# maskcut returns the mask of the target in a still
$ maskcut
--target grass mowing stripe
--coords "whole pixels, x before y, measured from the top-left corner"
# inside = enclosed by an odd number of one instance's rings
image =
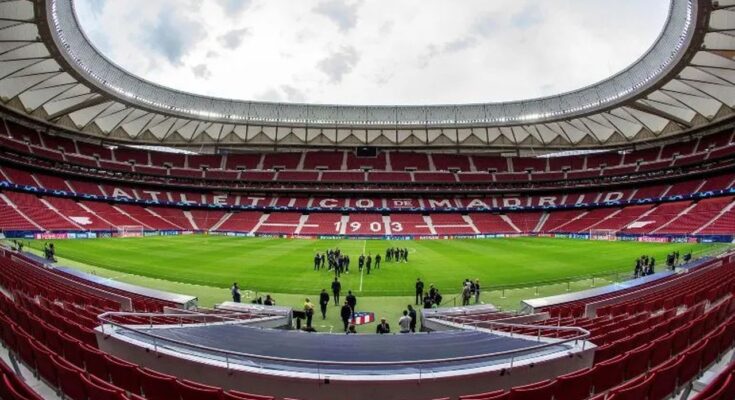
[[[355,260],[363,253],[382,254],[388,246],[412,248],[408,263],[383,262],[380,270],[371,271],[370,275],[347,273],[341,276],[343,289],[359,291],[362,296],[397,296],[412,295],[415,278],[420,277],[427,283],[434,283],[446,293],[455,293],[463,279],[480,279],[484,287],[519,286],[602,273],[631,272],[635,258],[643,254],[654,255],[661,270],[666,254],[674,250],[701,252],[719,248],[725,245],[663,244],[631,242],[606,242],[543,238],[521,238],[419,241],[351,240],[310,240],[263,238],[241,238],[195,235],[191,236],[55,241],[60,256],[115,271],[177,282],[227,288],[234,281],[242,282],[242,288],[262,292],[312,294],[329,287],[334,273],[313,270],[314,251],[322,252],[330,248],[339,248]],[[43,240],[30,244],[37,248],[43,247]]]

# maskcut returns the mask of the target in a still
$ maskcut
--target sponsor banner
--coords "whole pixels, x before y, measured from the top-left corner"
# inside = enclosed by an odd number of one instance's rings
[[[671,241],[671,239],[667,237],[661,237],[643,236],[639,236],[636,240],[640,242],[655,243],[667,243]]]
[[[35,239],[40,240],[61,240],[68,239],[69,235],[66,233],[38,233],[34,235]]]

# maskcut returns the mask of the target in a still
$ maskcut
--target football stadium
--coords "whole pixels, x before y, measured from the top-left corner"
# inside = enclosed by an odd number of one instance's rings
[[[217,0],[207,1],[0,0],[0,400],[731,400],[735,400],[735,0],[555,1]]]

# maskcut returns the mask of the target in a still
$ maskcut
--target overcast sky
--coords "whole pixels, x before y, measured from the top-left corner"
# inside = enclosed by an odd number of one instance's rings
[[[248,0],[76,0],[80,21],[94,44],[109,58],[132,73],[164,85],[199,94],[251,100],[354,104],[431,104],[509,101],[555,94],[589,85],[629,66],[652,45],[664,25],[670,1],[664,0]]]

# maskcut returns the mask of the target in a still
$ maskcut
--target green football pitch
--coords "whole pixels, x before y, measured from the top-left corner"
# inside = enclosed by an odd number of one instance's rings
[[[145,286],[198,296],[203,304],[209,306],[229,299],[228,289],[236,280],[247,294],[274,294],[278,303],[299,307],[307,295],[314,301],[323,287],[329,290],[334,274],[325,270],[313,271],[314,253],[337,248],[351,257],[350,273],[341,275],[343,291],[352,290],[358,297],[358,309],[394,316],[400,312],[413,297],[415,280],[420,277],[426,284],[433,284],[443,292],[445,305],[452,305],[464,279],[479,279],[483,288],[482,301],[517,309],[520,299],[590,288],[589,276],[599,276],[591,285],[605,284],[631,273],[636,257],[645,254],[655,257],[660,271],[668,253],[677,249],[683,254],[691,250],[695,256],[716,250],[726,245],[640,243],[619,241],[615,242],[544,238],[527,238],[404,241],[368,240],[322,240],[232,237],[196,235],[185,236],[55,241],[58,257],[64,262],[98,275]],[[408,263],[391,263],[383,261],[380,269],[367,274],[358,272],[357,259],[360,253],[382,254],[391,246],[408,248],[410,254]],[[336,311],[330,311],[329,322],[338,326]],[[31,241],[31,248],[42,249],[44,241]]]
[[[300,294],[313,294],[328,286],[335,274],[325,270],[313,271],[314,253],[337,248],[351,257],[350,273],[342,275],[343,288],[352,290],[364,296],[412,295],[414,282],[418,277],[449,292],[458,287],[465,278],[479,279],[485,287],[520,286],[602,273],[631,272],[635,258],[643,254],[655,256],[660,269],[667,253],[674,250],[699,252],[706,251],[710,246],[687,244],[664,245],[633,242],[610,242],[537,238],[483,239],[416,241],[348,240],[320,240],[257,238],[239,238],[216,236],[157,237],[66,241],[56,243],[58,256],[111,270],[172,281],[225,288],[237,280],[242,288],[264,292]],[[385,249],[391,246],[404,247],[409,249],[409,263],[392,263],[383,261],[380,270],[373,269],[370,275],[358,273],[357,259],[361,253],[384,256]],[[33,246],[41,246],[43,242],[36,242]]]

